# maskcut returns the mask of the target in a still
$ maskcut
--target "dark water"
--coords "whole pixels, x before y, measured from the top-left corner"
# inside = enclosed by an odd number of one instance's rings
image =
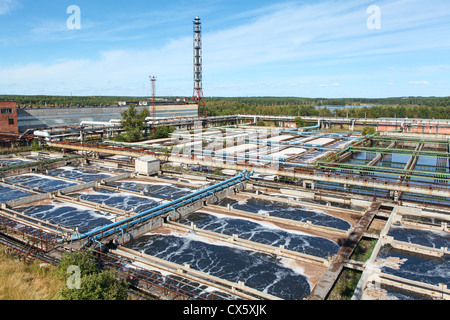
[[[392,226],[389,231],[389,236],[393,236],[395,240],[416,244],[433,248],[450,247],[450,233],[442,231],[443,232],[437,231],[425,230],[409,228],[394,226]]]
[[[289,219],[302,222],[311,221],[313,224],[330,227],[343,230],[348,230],[351,226],[347,221],[331,216],[320,210],[315,210],[304,207],[268,200],[251,198],[242,202],[230,199],[225,199],[219,202],[218,205],[226,207],[229,203],[235,209],[260,214],[269,213],[271,216]]]
[[[307,279],[304,275],[289,268],[273,257],[255,252],[234,247],[208,243],[191,236],[182,237],[171,235],[152,234],[143,236],[127,244],[129,248],[139,251],[143,250],[147,254],[172,262],[180,264],[189,264],[193,269],[234,282],[243,281],[249,287],[289,300],[301,299],[309,295],[310,289]]]
[[[382,271],[391,274],[399,276],[403,278],[435,285],[439,285],[441,283],[450,284],[450,260],[448,257],[440,258],[436,258],[414,255],[392,249],[393,248],[383,247],[377,259],[382,260],[388,257],[396,257],[402,259],[406,259],[404,263],[400,265],[398,270],[386,266],[382,267]],[[442,231],[436,231],[407,228],[399,226],[392,226],[389,232],[389,236],[393,236],[395,240],[401,241],[433,248],[449,247],[450,243],[450,234]],[[388,290],[388,295],[391,299],[406,300],[420,300],[423,299],[417,296],[395,291]]]
[[[378,256],[378,261],[382,261],[389,257],[394,257],[406,260],[403,263],[399,265],[399,269],[395,269],[390,267],[384,266],[382,268],[382,272],[394,275],[415,281],[436,285],[443,283],[450,286],[450,257],[447,256],[443,258],[433,258],[418,256],[397,251],[389,247],[383,247]]]
[[[388,289],[384,288],[387,292],[387,296],[389,299],[390,300],[428,300],[417,296],[416,296],[401,292],[392,290],[393,289]]]
[[[182,186],[174,185],[167,183],[153,183],[137,181],[119,181],[113,183],[107,184],[113,186],[118,186],[127,190],[139,191],[137,192],[143,191],[152,196],[170,200],[171,199],[176,199],[192,193],[197,190],[192,188]]]
[[[32,195],[28,193],[27,192],[9,187],[8,186],[0,185],[0,203],[2,203],[21,198],[26,197]]]
[[[0,159],[0,167],[12,166],[24,164],[34,162],[32,161],[19,158],[2,158],[4,159]]]

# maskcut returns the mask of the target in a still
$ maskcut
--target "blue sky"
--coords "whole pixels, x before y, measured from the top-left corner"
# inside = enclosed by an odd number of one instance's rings
[[[450,96],[450,3],[446,0],[335,1],[209,0],[172,0],[164,1],[142,0],[116,1],[94,0],[0,0],[0,94],[96,95],[151,96],[150,75],[158,76],[157,95],[192,96],[193,86],[193,32],[192,22],[195,16],[201,17],[203,32],[203,86],[205,96],[288,96],[338,98],[420,96]],[[71,4],[80,7],[80,29],[69,29],[66,22],[73,15],[66,10]],[[374,4],[379,10],[379,16],[367,9]],[[379,28],[368,28],[379,21]]]

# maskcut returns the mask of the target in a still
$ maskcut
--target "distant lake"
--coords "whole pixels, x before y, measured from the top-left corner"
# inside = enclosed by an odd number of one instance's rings
[[[368,107],[366,108],[381,106],[383,107],[388,105],[361,105],[359,106],[315,106],[316,109],[321,108],[326,108],[331,110],[332,111],[336,109],[340,109],[349,108],[347,109],[354,108],[361,108]]]

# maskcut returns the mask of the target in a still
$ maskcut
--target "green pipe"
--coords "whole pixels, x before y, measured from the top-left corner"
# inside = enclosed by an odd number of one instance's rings
[[[450,153],[446,152],[426,151],[427,150],[417,151],[409,149],[394,149],[374,147],[350,147],[350,151],[357,152],[370,152],[374,153],[393,154],[414,155],[428,157],[433,157],[450,158]]]
[[[335,163],[331,164],[318,164],[318,168],[319,167],[323,169],[346,170],[371,173],[376,173],[392,175],[398,176],[400,175],[404,175],[408,177],[413,177],[429,179],[437,179],[441,180],[450,181],[450,174],[446,173],[436,173],[428,171],[410,170],[406,170],[399,168],[389,168],[373,166],[348,164]],[[417,174],[425,174],[423,175],[415,175]],[[436,175],[440,175],[439,179]],[[390,171],[383,171],[388,170]]]
[[[430,139],[426,138],[421,138],[419,139],[406,137],[402,137],[390,138],[391,137],[377,136],[379,137],[374,137],[374,140],[381,141],[395,141],[393,140],[401,141],[419,143],[430,143],[445,144],[449,144],[450,140],[435,139],[431,138]]]

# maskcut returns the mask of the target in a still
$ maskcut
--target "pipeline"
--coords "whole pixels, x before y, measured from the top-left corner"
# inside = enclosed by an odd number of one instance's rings
[[[249,173],[245,170],[232,178],[217,184],[198,191],[192,194],[180,198],[168,203],[160,205],[156,207],[140,213],[131,217],[102,227],[85,233],[71,236],[70,241],[75,241],[87,239],[86,245],[90,243],[95,242],[102,238],[110,235],[139,223],[143,222],[173,210],[184,205],[188,202],[192,202],[208,194],[213,194],[226,188],[236,184],[241,183],[246,180],[250,180],[250,177],[253,173],[253,171]]]
[[[258,158],[247,156],[245,154],[231,153],[225,153],[219,152],[217,155],[213,150],[207,154],[200,152],[195,152],[191,149],[190,154],[194,156],[198,156],[216,158],[217,161],[230,161],[230,159],[247,162],[248,161],[253,161],[266,164],[270,164],[273,163],[281,165],[302,168],[314,168],[315,166],[311,164],[305,163],[297,163],[287,162],[285,158],[276,158],[266,156],[262,156]],[[273,158],[269,160],[268,158]]]
[[[298,142],[277,141],[271,140],[270,139],[270,138],[266,140],[256,139],[248,139],[249,142],[254,142],[258,144],[259,145],[267,146],[276,145],[280,147],[287,147],[298,148],[311,149],[323,151],[339,151],[342,149],[338,148],[330,148],[318,146],[306,143]]]

